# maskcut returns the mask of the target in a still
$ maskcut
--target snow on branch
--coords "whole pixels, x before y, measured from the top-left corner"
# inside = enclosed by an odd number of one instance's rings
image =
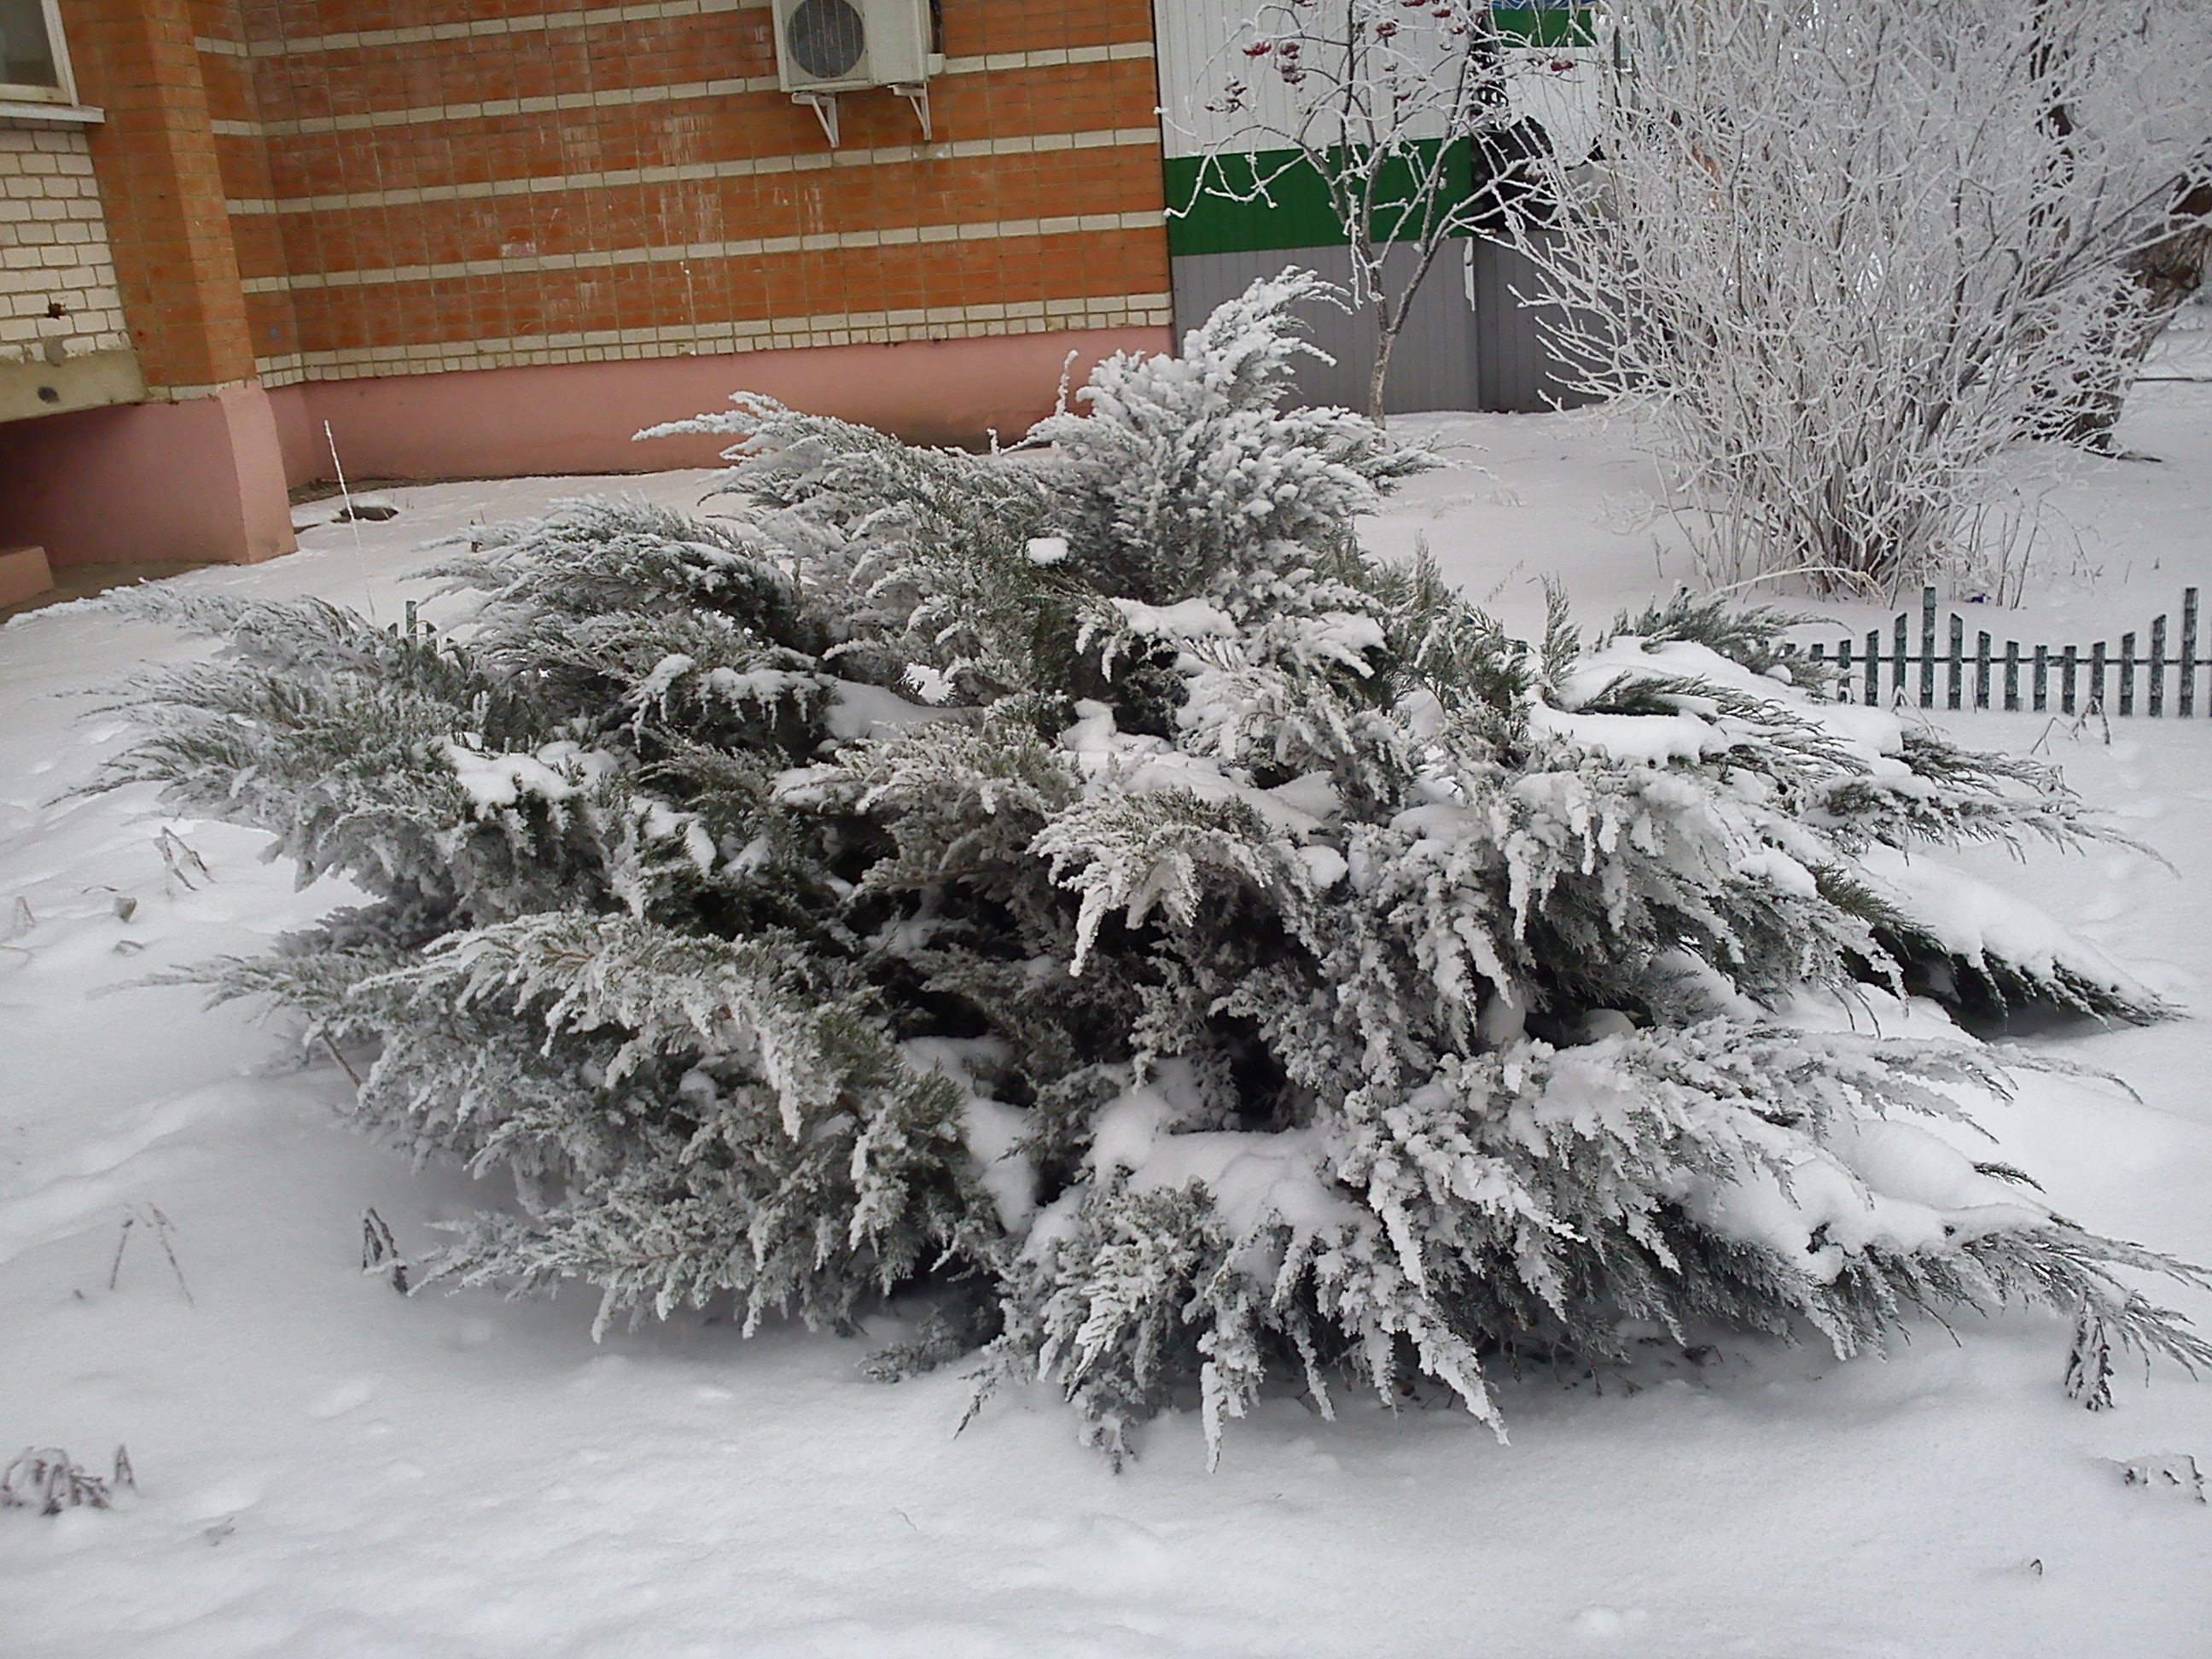
[[[1553,346],[1588,391],[1649,398],[1685,521],[1713,580],[1797,570],[1818,589],[1883,591],[2007,555],[2003,536],[2026,513],[1988,510],[2008,490],[2007,451],[2018,439],[2073,431],[2088,412],[2109,414],[2142,352],[2142,295],[2127,261],[2171,234],[2212,135],[2212,11],[2179,0],[1626,0],[1604,9],[1595,161],[1577,171],[1556,156],[1541,164],[1563,209],[1547,234],[1518,233],[1543,270]]]
[[[2014,1170],[1974,1159],[1970,1106],[2001,1111],[2021,1060],[1943,1023],[1996,1001],[2146,1020],[2167,1012],[2119,969],[2021,902],[1947,881],[1933,858],[1954,840],[2076,844],[2096,829],[2057,776],[1773,677],[1784,617],[1682,600],[1624,618],[1590,644],[1559,599],[1540,641],[1516,640],[1423,564],[1385,568],[1360,550],[1354,522],[1431,459],[1346,410],[1284,408],[1304,274],[1262,282],[1191,335],[1184,356],[1115,356],[1020,455],[932,451],[750,398],[714,424],[733,439],[727,513],[709,522],[629,502],[574,503],[442,566],[477,608],[433,639],[386,633],[325,605],[181,605],[171,618],[216,635],[220,659],[147,671],[118,694],[138,732],[101,776],[267,833],[302,872],[343,874],[360,898],[259,957],[196,969],[217,996],[272,999],[361,1058],[348,1115],[412,1153],[501,1180],[410,1275],[528,1291],[589,1284],[606,1320],[713,1308],[845,1330],[896,1293],[967,1308],[878,1369],[893,1376],[981,1347],[981,1382],[1041,1378],[1066,1393],[1092,1443],[1122,1456],[1147,1415],[1194,1400],[1212,1449],[1272,1383],[1401,1392],[1424,1377],[1494,1428],[1496,1355],[1620,1361],[1625,1318],[1879,1347],[1922,1310],[2036,1304],[2083,1321],[2084,1340],[2203,1364],[2212,1348],[2121,1279],[2143,1269],[2201,1284],[2197,1269],[2066,1222]],[[1942,1034],[1908,1040],[1852,1028],[1866,1012]]]

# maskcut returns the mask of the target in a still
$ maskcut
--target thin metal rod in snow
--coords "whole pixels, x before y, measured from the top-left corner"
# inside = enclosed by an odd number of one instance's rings
[[[1881,629],[1869,630],[1859,657],[1850,637],[1811,644],[1803,653],[1817,677],[1830,683],[1838,701],[1882,703],[1882,669],[1888,668],[1888,702],[1928,708],[1937,707],[1937,685],[1942,685],[1942,706],[1951,710],[1993,708],[1993,676],[2002,668],[2001,707],[2006,712],[2022,712],[2021,667],[2025,658],[2031,669],[2027,706],[2034,713],[2048,712],[2051,660],[2058,663],[2060,713],[2195,717],[2198,671],[2212,667],[2212,656],[2198,655],[2198,588],[2183,592],[2179,650],[2169,654],[2170,615],[2161,613],[2148,623],[2148,653],[2138,653],[2138,631],[2123,633],[2115,656],[2103,640],[2093,642],[2085,659],[2075,642],[2057,646],[2007,640],[1999,659],[1990,632],[1978,629],[1972,655],[1966,650],[1966,618],[1954,608],[1947,617],[1948,647],[1939,653],[1937,590],[1927,586],[1921,593],[1919,647],[1908,647],[1909,611],[1894,617],[1890,649],[1883,651]],[[1909,677],[1917,695],[1908,696]]]
[[[360,515],[356,510],[331,423],[327,420],[324,423],[326,443],[332,459],[335,475],[344,506],[345,517],[351,526],[357,554],[362,550]]]

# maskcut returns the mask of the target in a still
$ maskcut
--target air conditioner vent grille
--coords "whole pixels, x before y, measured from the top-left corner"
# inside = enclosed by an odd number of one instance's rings
[[[803,0],[788,15],[784,35],[790,55],[811,78],[833,80],[848,75],[860,62],[866,46],[866,33],[861,14],[847,0]]]

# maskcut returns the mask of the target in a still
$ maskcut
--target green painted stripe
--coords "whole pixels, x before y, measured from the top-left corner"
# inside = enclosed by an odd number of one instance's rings
[[[1168,158],[1164,162],[1168,240],[1170,256],[1342,245],[1347,240],[1330,205],[1322,176],[1308,164],[1294,162],[1295,152],[1271,151],[1251,156]],[[1262,202],[1237,203],[1221,193],[1250,190],[1255,175],[1270,176],[1286,161],[1295,164],[1268,186],[1273,206]]]
[[[1170,253],[1174,256],[1340,246],[1349,240],[1329,200],[1322,174],[1292,150],[1277,150],[1250,155],[1170,158],[1164,162]],[[1409,161],[1386,172],[1378,197],[1376,231],[1386,240],[1410,239],[1419,228],[1412,212],[1412,167]],[[1455,144],[1448,163],[1449,200],[1462,200],[1472,191],[1471,148],[1463,141]],[[1230,199],[1249,192],[1257,177],[1269,178],[1268,202]],[[1429,155],[1439,141],[1425,141]]]
[[[1582,5],[1541,5],[1538,6],[1493,8],[1492,15],[1499,38],[1517,45],[1546,47],[1587,46],[1595,43],[1592,8]]]

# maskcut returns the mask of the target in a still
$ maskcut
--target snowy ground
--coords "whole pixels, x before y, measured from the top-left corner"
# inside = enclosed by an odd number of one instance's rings
[[[2113,1460],[2185,1452],[2212,1468],[2212,1381],[2125,1379],[2116,1412],[2087,1415],[2059,1394],[2064,1329],[2024,1316],[1949,1335],[1932,1324],[1886,1362],[1753,1343],[1693,1358],[1656,1346],[1635,1375],[1595,1382],[1536,1375],[1503,1389],[1510,1445],[1449,1409],[1353,1407],[1333,1427],[1285,1400],[1232,1430],[1222,1472],[1207,1476],[1194,1419],[1155,1425],[1129,1472],[1111,1476],[1047,1393],[1002,1401],[956,1441],[967,1387],[955,1372],[886,1389],[862,1380],[857,1362],[899,1328],[879,1320],[865,1342],[777,1329],[750,1342],[691,1318],[591,1345],[589,1297],[511,1305],[483,1293],[404,1298],[356,1271],[365,1207],[411,1245],[471,1201],[465,1180],[407,1167],[331,1120],[343,1075],[291,1066],[279,1036],[181,990],[112,989],[146,970],[257,945],[331,902],[256,861],[252,836],[163,817],[143,796],[58,802],[117,733],[71,696],[180,646],[161,633],[74,606],[26,617],[0,638],[0,1449],[57,1443],[92,1462],[128,1442],[143,1491],[113,1513],[0,1514],[0,1655],[638,1659],[692,1655],[2056,1656],[2179,1659],[2212,1654],[2212,1508],[2122,1485]],[[1371,538],[1393,551],[1423,536],[1469,589],[1526,623],[1555,573],[1593,617],[1669,588],[1686,570],[1665,530],[1641,521],[1650,477],[1619,428],[1582,416],[1432,418],[1417,424],[1484,468],[1419,480]],[[1976,742],[2042,749],[2176,869],[2118,853],[1982,872],[2028,893],[2194,1010],[2212,998],[2212,720],[2117,723],[2112,740],[2026,717],[1952,716]],[[2045,1048],[2123,1075],[2140,1092],[2044,1079],[1990,1121],[2063,1210],[2091,1226],[2212,1261],[2212,1082],[2195,1018],[2156,1029],[2044,1036]],[[2069,462],[2057,493],[2075,540],[2039,574],[2021,637],[2116,635],[2212,571],[2212,384],[2146,385],[2124,438],[2166,465]],[[313,529],[296,557],[186,580],[267,595],[314,593],[397,617],[420,538],[591,485],[540,480],[398,490],[392,523]],[[208,865],[189,889],[168,873],[155,838],[166,825]],[[617,483],[688,502],[698,473]]]

